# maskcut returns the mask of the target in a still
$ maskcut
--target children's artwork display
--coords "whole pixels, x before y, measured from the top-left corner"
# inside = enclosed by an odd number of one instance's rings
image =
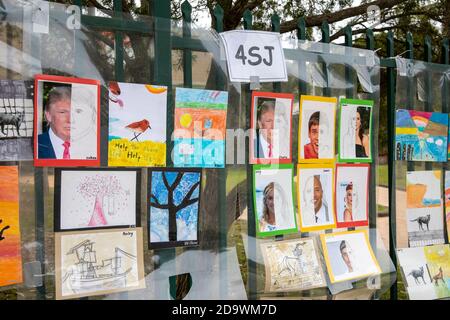
[[[370,244],[367,230],[358,230],[352,231],[340,232],[320,235],[322,243],[323,252],[327,268],[331,283],[335,283],[350,280],[362,278],[381,273],[381,270]]]
[[[228,92],[198,89],[176,88],[175,108],[174,141],[174,146],[173,161],[175,167],[192,167],[215,168],[223,168],[225,164],[225,146],[226,122],[228,99]]]
[[[337,228],[345,227],[368,226],[368,221],[369,203],[368,199],[369,191],[370,164],[336,164],[336,185],[335,189],[336,197],[336,208],[335,206]]]
[[[188,246],[194,246],[198,245],[199,233],[199,216],[200,210],[201,180],[202,176],[201,169],[154,169],[149,172],[148,180],[149,230],[149,249]]]
[[[100,166],[100,82],[96,80],[42,75],[36,75],[35,80],[34,146],[34,166]]]
[[[5,286],[22,283],[22,267],[21,244],[21,237],[19,219],[19,179],[17,166],[1,166],[0,169],[0,287]]]
[[[335,153],[335,122],[337,99],[333,98],[313,96],[307,96],[301,95],[300,102],[299,137],[298,163],[325,162],[330,162],[334,161]]]
[[[167,87],[163,86],[155,86],[148,84],[137,84],[118,82],[109,82],[109,127],[108,150],[108,166],[165,166],[166,162],[166,125],[167,103]]]
[[[142,228],[130,228],[126,229],[101,230],[55,233],[55,275],[56,299],[67,299],[99,295],[145,288],[142,233]]]
[[[400,109],[396,111],[396,129],[395,146],[396,160],[421,161],[446,162],[447,158],[448,124],[449,120],[448,114],[433,112],[429,112]]]
[[[253,190],[254,208],[256,224],[256,234],[261,237],[278,235],[298,232],[293,203],[293,164],[283,164],[281,165],[253,165]]]
[[[442,201],[441,174],[439,169],[434,171],[417,171],[407,172],[406,180],[407,214],[407,223],[409,247],[423,246],[433,244],[440,244],[445,242],[444,236],[443,213]]]
[[[422,247],[396,249],[396,251],[406,289],[411,300],[429,300],[446,298],[450,297],[450,244],[441,244]]]
[[[318,251],[313,238],[302,238],[299,239],[270,242],[261,244],[261,249],[264,260],[266,277],[265,288],[265,292],[277,292],[298,291],[327,286],[318,254]]]
[[[446,218],[445,219],[447,227],[447,241],[450,241],[450,231],[449,233],[450,227],[450,171],[445,171],[445,214]]]
[[[297,172],[298,181],[297,194],[299,212],[300,230],[302,232],[314,231],[334,228],[336,226],[334,208],[334,165],[330,164],[299,164]]]
[[[348,162],[371,162],[372,160],[371,140],[372,132],[372,114],[373,100],[340,99],[339,141],[338,145],[339,149],[338,157],[339,161]]]
[[[0,161],[8,161],[33,160],[33,114],[34,110],[33,99],[33,82],[20,80],[0,80]]]
[[[252,91],[251,128],[250,163],[292,163],[292,111],[294,98],[293,94],[279,93],[262,92]]]
[[[102,228],[140,226],[140,189],[141,179],[139,170],[131,169],[55,169],[55,231],[76,230]]]

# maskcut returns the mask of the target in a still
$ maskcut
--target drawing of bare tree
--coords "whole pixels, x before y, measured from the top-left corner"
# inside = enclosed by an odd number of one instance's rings
[[[177,212],[199,201],[199,197],[191,198],[195,191],[200,185],[200,180],[190,186],[189,190],[184,194],[182,200],[177,205],[176,203],[174,194],[177,188],[182,181],[185,173],[183,172],[178,172],[177,175],[172,184],[170,184],[166,175],[167,172],[161,172],[162,180],[167,191],[168,192],[167,203],[160,203],[157,196],[151,193],[150,198],[150,205],[156,208],[168,211],[169,219],[169,241],[177,241],[177,222],[176,220]]]

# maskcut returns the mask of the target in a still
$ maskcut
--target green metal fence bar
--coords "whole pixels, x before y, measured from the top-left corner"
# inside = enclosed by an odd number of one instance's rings
[[[407,90],[406,95],[407,100],[406,104],[406,108],[409,109],[414,109],[415,101],[413,92],[415,92],[415,87],[416,79],[413,75],[412,77],[408,77],[407,81],[408,81],[406,89]],[[414,53],[413,38],[412,34],[408,31],[406,38],[407,47],[406,56],[407,59],[414,59]],[[409,159],[406,159],[407,163],[407,170],[410,171],[414,171],[415,165],[414,161],[409,161]]]
[[[323,95],[327,97],[331,97],[331,91],[329,85],[329,81],[328,68],[327,63],[323,62],[322,65],[323,74],[324,76],[326,85],[323,89]],[[322,39],[321,40],[322,43],[330,43],[330,34],[329,25],[327,21],[323,21],[321,28]],[[329,53],[328,50],[323,50],[323,53]]]
[[[271,31],[279,33],[280,31],[280,18],[278,14],[274,13],[271,17]],[[273,88],[274,92],[281,92],[281,83],[279,82],[274,82],[273,84]]]
[[[448,89],[450,75],[445,74],[443,81],[443,85],[441,97],[442,101],[442,113],[449,113],[449,87]],[[445,65],[450,64],[449,51],[449,41],[447,37],[442,41],[441,48],[441,63]],[[445,199],[444,202],[443,208],[444,226],[444,230],[447,237],[446,239],[449,239],[449,234],[450,230],[448,230],[446,220],[446,212]],[[443,173],[442,190],[444,190],[444,200],[445,198],[445,172],[450,169],[447,161],[443,165]]]
[[[425,72],[425,100],[426,98],[425,107],[425,111],[430,112],[434,111],[433,110],[433,103],[432,80],[432,76],[431,71],[427,70]],[[432,58],[432,54],[431,39],[428,35],[426,35],[424,41],[424,61],[429,62],[431,62]],[[434,165],[430,162],[426,162],[425,165],[425,169],[428,170],[432,170],[433,166]]]
[[[218,218],[219,226],[219,250],[221,251],[227,248],[228,221],[227,217],[228,211],[228,205],[226,189],[226,184],[228,173],[227,165],[225,164],[225,169],[218,169],[219,189],[219,220]],[[222,70],[225,66],[224,66],[220,56],[220,46],[214,53],[216,64],[212,60],[212,68],[214,68],[215,74],[215,82],[217,90],[226,90],[226,82],[225,75]],[[228,291],[226,284],[228,280],[227,275],[228,266],[226,256],[226,254],[220,261],[219,267],[220,273],[220,297],[227,297]],[[215,29],[218,33],[223,32],[223,9],[218,3],[213,10],[213,18],[215,22]],[[227,118],[227,123],[231,120]]]
[[[184,87],[192,88],[192,50],[185,48],[187,49],[183,49],[183,81]],[[192,8],[188,1],[184,1],[181,6],[182,16],[183,19],[182,28],[183,39],[191,39],[191,14]]]
[[[252,165],[247,164],[247,220],[248,224],[247,228],[248,232],[248,237],[247,268],[248,272],[247,279],[248,285],[249,299],[257,299],[257,264],[253,257],[250,257],[250,252],[257,253],[256,230],[256,221],[253,209],[253,182],[252,184],[253,176]],[[250,84],[245,84],[242,93],[244,97],[244,104],[246,119],[245,129],[249,129],[251,126],[250,116],[251,100],[251,95]],[[248,10],[246,10],[243,15],[244,30],[252,30],[252,13]],[[249,158],[249,149],[251,142],[250,140],[247,148],[246,146],[246,162]]]
[[[161,85],[167,86],[167,121],[166,130],[167,142],[166,161],[167,167],[172,167],[173,164],[171,156],[173,147],[171,136],[174,129],[174,107],[172,87],[172,63],[171,59],[172,55],[171,48],[171,21],[170,0],[159,0],[152,2],[152,10],[154,17],[154,30],[158,30],[154,35],[154,46],[153,83]],[[160,256],[160,264],[174,260],[176,256],[176,248],[155,250],[154,253]]]
[[[393,67],[388,67],[387,72],[387,115],[388,137],[388,175],[389,197],[389,206],[388,210],[389,214],[389,254],[395,266],[397,267],[397,260],[395,251],[396,245],[396,199],[395,165],[394,150],[395,152],[395,63]],[[387,37],[386,49],[388,57],[394,57],[394,39],[393,34],[390,30]],[[395,281],[390,289],[390,300],[397,300],[397,282]]]

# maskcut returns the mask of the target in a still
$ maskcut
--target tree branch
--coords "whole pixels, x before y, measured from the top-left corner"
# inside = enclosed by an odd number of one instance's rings
[[[169,209],[169,206],[167,205],[162,205],[157,203],[151,202],[150,203],[151,206],[156,208],[165,210]]]
[[[313,16],[305,17],[306,27],[316,26],[320,26],[325,19],[328,23],[332,23],[336,22],[359,15],[367,13],[367,8],[371,5],[377,5],[380,9],[391,8],[409,0],[378,0],[358,6],[337,11]],[[283,33],[289,32],[295,30],[297,27],[297,20],[291,20],[285,22],[281,24],[280,28],[280,32]]]
[[[185,174],[181,172],[179,173],[178,173],[176,178],[171,187],[171,190],[174,191],[182,179],[184,175]]]
[[[186,195],[184,199],[190,199],[192,195],[196,189],[200,184],[200,181],[194,184]]]
[[[177,212],[195,203],[199,201],[199,198],[197,198],[186,200],[188,198],[184,198],[183,202],[181,203],[179,204],[181,205],[176,206],[176,212]]]
[[[162,172],[162,174],[163,182],[167,190],[170,191],[171,189],[171,187],[168,182],[165,174],[167,172]]]

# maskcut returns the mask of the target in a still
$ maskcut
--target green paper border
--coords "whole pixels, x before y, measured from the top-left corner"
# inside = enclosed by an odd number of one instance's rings
[[[290,234],[299,232],[298,228],[296,211],[295,210],[295,200],[294,196],[295,192],[295,186],[293,182],[294,178],[294,164],[256,164],[252,166],[252,176],[253,188],[252,192],[253,198],[253,213],[255,217],[256,231],[256,236],[261,237],[266,237],[280,235]],[[295,228],[271,231],[261,232],[259,229],[258,217],[256,209],[257,208],[256,204],[256,200],[255,175],[256,170],[260,170],[263,169],[291,169],[292,177],[291,183],[292,185],[292,207],[294,216]]]
[[[374,100],[351,99],[343,98],[339,102],[339,118],[338,141],[338,155],[337,153],[338,162],[353,163],[372,163],[373,160],[372,155],[373,152],[372,147],[372,130],[373,114],[373,110]],[[340,154],[341,148],[340,142],[341,134],[341,122],[342,108],[342,104],[346,104],[361,105],[367,106],[371,108],[369,124],[369,139],[370,153],[370,157],[366,158],[341,158]]]

